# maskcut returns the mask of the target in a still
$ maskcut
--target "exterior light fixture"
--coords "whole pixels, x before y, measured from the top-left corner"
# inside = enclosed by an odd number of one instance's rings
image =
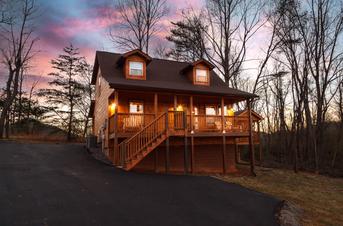
[[[114,115],[115,113],[116,107],[116,103],[112,102],[109,107],[110,113],[110,115]]]
[[[234,116],[234,111],[232,105],[228,105],[227,110],[227,115],[230,116]]]
[[[183,111],[183,106],[182,105],[178,105],[176,110],[179,111]]]

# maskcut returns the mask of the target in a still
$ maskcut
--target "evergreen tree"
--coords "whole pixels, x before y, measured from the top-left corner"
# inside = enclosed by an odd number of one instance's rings
[[[193,61],[204,58],[206,49],[205,46],[204,35],[204,31],[205,27],[202,23],[200,16],[194,15],[190,16],[186,16],[184,12],[183,16],[184,18],[180,21],[176,22],[172,22],[173,27],[170,31],[171,35],[166,37],[166,39],[174,44],[174,47],[167,53],[167,57],[169,57],[179,61]]]
[[[52,67],[57,70],[49,74],[51,76],[55,78],[49,83],[53,88],[41,89],[39,95],[47,99],[48,105],[54,106],[55,110],[54,111],[62,123],[62,126],[66,129],[67,133],[67,140],[70,141],[77,134],[78,114],[79,113],[76,104],[81,101],[83,94],[83,85],[79,81],[80,71],[80,67],[82,67],[82,62],[84,62],[84,57],[80,56],[79,50],[71,44],[69,46],[64,48],[62,53],[55,59],[51,61]]]

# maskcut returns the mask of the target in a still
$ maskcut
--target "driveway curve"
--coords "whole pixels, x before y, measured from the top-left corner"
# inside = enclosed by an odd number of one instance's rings
[[[268,195],[247,189],[235,184],[226,183],[210,177],[200,176],[183,176],[130,173],[99,163],[86,153],[82,145],[78,144],[65,144],[29,143],[0,141],[0,225],[4,226],[11,225],[114,225],[122,226],[129,225],[167,225],[176,226],[180,225],[211,226],[229,225],[236,226],[262,226],[277,225],[274,216],[274,211],[280,201]]]

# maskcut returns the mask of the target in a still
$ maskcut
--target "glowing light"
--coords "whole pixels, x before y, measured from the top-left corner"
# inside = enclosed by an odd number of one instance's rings
[[[176,110],[179,111],[183,111],[183,106],[182,105],[178,105]]]
[[[116,114],[115,113],[116,107],[116,103],[112,102],[114,103],[111,103],[109,107],[110,115]]]
[[[234,116],[234,111],[232,105],[229,105],[227,108],[227,115],[230,116]]]

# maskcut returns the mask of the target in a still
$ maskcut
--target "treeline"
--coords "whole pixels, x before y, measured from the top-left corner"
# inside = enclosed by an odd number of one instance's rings
[[[71,44],[63,49],[61,54],[51,61],[53,71],[48,76],[49,81],[48,84],[41,84],[40,78],[29,74],[30,69],[33,59],[40,52],[36,45],[40,38],[36,36],[35,29],[39,20],[37,19],[41,13],[39,8],[34,0],[23,0],[7,1],[0,1],[0,34],[1,40],[0,44],[2,69],[4,69],[4,76],[5,84],[0,93],[0,138],[9,138],[14,130],[11,128],[18,128],[26,126],[27,122],[41,122],[55,126],[57,131],[63,129],[66,135],[65,139],[69,141],[81,138],[85,136],[90,126],[88,115],[93,91],[91,85],[91,73],[92,67],[87,62],[84,56],[81,56],[78,49]],[[42,123],[37,123],[37,129],[42,128]],[[36,133],[40,132],[30,128],[31,133]],[[31,86],[27,88],[30,82],[32,82]],[[39,89],[39,86],[47,87]]]

